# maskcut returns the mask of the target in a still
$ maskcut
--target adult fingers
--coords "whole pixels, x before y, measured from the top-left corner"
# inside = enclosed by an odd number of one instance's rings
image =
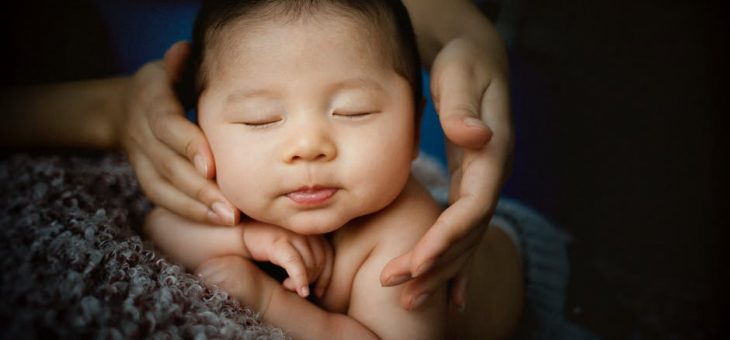
[[[512,134],[512,122],[510,110],[510,102],[509,85],[506,79],[501,77],[492,78],[481,99],[481,117],[492,130],[496,136],[507,140],[511,140]]]
[[[486,210],[481,200],[470,195],[461,197],[441,214],[436,222],[422,238],[418,242],[414,248],[411,264],[411,273],[415,278],[431,269],[436,263],[440,256],[447,252],[452,245],[466,236],[476,228],[478,228],[478,223],[484,216]]]
[[[166,52],[163,60],[163,64],[169,81],[169,87],[163,89],[162,95],[158,97],[158,108],[155,112],[151,112],[152,130],[156,137],[180,154],[185,155],[202,175],[212,179],[215,173],[214,161],[208,143],[199,127],[186,119],[183,108],[174,93],[173,86],[182,76],[190,51],[190,44],[186,41],[179,41],[172,45]]]
[[[473,256],[467,262],[451,281],[449,292],[449,298],[452,305],[456,307],[456,309],[463,312],[465,310],[466,302],[466,298],[469,279],[469,275],[473,260]]]
[[[414,279],[406,284],[401,294],[401,306],[408,310],[414,310],[419,308],[425,304],[433,295],[435,291],[460,271],[467,260],[469,256],[465,255],[457,259],[447,266],[443,266],[430,271],[422,276]]]
[[[460,257],[472,254],[479,244],[480,244],[487,229],[487,225],[485,222],[470,229],[466,235],[453,243],[441,254],[437,258],[430,267],[432,270],[439,267],[452,265]],[[423,273],[419,273],[417,277],[424,274]]]
[[[190,43],[186,41],[178,41],[171,46],[164,54],[163,62],[168,74],[173,82],[177,82],[184,71],[188,59],[191,51]]]
[[[467,230],[467,234],[447,246],[443,246],[443,252],[436,256],[432,262],[428,263],[426,267],[420,269],[422,272],[414,272],[410,269],[413,268],[411,260],[413,256],[414,252],[412,251],[402,255],[390,261],[381,273],[380,281],[383,286],[393,286],[401,284],[421,275],[426,271],[433,270],[433,268],[448,265],[452,265],[452,261],[465,254],[471,254],[476,247],[480,242],[483,234],[486,229],[486,224],[481,224]]]
[[[482,96],[488,84],[476,76],[472,67],[466,64],[458,62],[452,62],[446,65],[434,64],[434,80],[431,85],[431,89],[435,104],[443,130],[448,139],[459,146],[474,149],[482,148],[491,139],[492,131],[482,120],[480,113]]]
[[[194,164],[198,172],[203,176],[207,178],[212,178],[215,173],[214,162],[210,148],[206,138],[198,126],[189,121],[185,116],[183,108],[171,90],[158,96],[147,113],[150,124],[150,128],[155,137],[163,143],[179,154],[185,156],[188,160]]]
[[[206,179],[198,174],[189,162],[176,153],[159,143],[152,143],[147,146],[147,151],[152,155],[148,159],[154,164],[154,169],[171,184],[181,191],[188,197],[197,200],[207,206],[217,216],[215,220],[206,217],[196,220],[201,221],[218,222],[225,225],[236,225],[238,218],[238,212],[220,191],[217,185],[212,181]],[[165,207],[180,214],[186,214],[183,206],[167,206]],[[159,204],[165,206],[162,202],[152,199]]]
[[[198,221],[203,221],[207,220],[217,224],[221,224],[225,223],[219,217],[200,202],[192,199],[168,182],[158,174],[151,161],[142,153],[137,152],[133,153],[129,153],[130,161],[134,168],[143,192],[154,202],[159,205],[173,211],[179,211],[184,216],[190,219]]]
[[[398,285],[404,283],[412,278],[411,271],[411,263],[412,251],[410,251],[389,261],[381,272],[380,279],[381,285],[386,287]]]

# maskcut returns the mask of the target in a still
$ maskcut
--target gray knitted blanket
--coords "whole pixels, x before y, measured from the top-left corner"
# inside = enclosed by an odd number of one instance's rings
[[[0,338],[16,339],[39,338],[199,338],[285,338],[283,331],[259,322],[252,311],[241,306],[219,289],[203,285],[201,281],[178,265],[168,262],[142,240],[137,229],[149,207],[124,156],[116,154],[82,156],[58,155],[11,155],[0,159]]]

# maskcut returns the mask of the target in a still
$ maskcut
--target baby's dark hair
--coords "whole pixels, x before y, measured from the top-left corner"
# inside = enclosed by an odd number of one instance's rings
[[[365,20],[378,30],[383,50],[391,61],[396,72],[408,80],[412,88],[417,123],[420,119],[420,104],[422,100],[421,79],[421,66],[414,31],[406,9],[400,0],[207,0],[202,3],[193,28],[191,54],[185,71],[177,87],[178,93],[186,108],[194,108],[205,85],[205,70],[201,69],[205,58],[206,46],[210,44],[216,33],[230,23],[239,19],[249,17],[257,19],[276,18],[284,18],[294,20],[305,15],[315,14],[324,10],[334,11],[333,13]]]

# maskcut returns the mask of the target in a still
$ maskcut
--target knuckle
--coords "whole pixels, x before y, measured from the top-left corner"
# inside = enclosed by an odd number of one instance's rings
[[[186,141],[185,145],[183,149],[186,155],[191,159],[196,152],[198,143],[196,143],[196,138],[192,138],[187,141]]]
[[[479,107],[476,103],[469,101],[466,102],[462,101],[460,102],[454,103],[443,109],[447,110],[464,114],[464,113],[473,116],[478,116],[479,111]]]
[[[169,139],[171,131],[169,129],[169,116],[172,110],[166,105],[155,102],[152,107],[149,111],[149,119],[150,125],[154,134],[160,139]]]
[[[195,197],[199,200],[203,202],[207,202],[212,201],[216,194],[214,189],[213,186],[206,182],[200,186],[196,191],[195,193]]]
[[[145,145],[144,140],[144,135],[141,130],[135,126],[130,124],[125,130],[124,137],[126,148],[129,153],[133,149],[139,149],[141,145]]]
[[[160,172],[163,176],[171,181],[174,181],[178,179],[177,174],[177,168],[171,160],[164,160],[162,161],[157,163],[156,169]]]
[[[290,271],[295,274],[300,274],[302,271],[299,265],[299,261],[297,256],[293,255],[289,255],[284,257],[283,264],[289,267],[290,267]]]

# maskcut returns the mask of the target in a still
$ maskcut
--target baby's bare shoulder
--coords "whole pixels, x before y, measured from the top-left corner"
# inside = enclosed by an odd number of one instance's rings
[[[369,250],[351,277],[352,281],[347,313],[382,337],[417,338],[424,338],[425,334],[438,334],[442,326],[445,297],[445,291],[439,290],[437,302],[418,312],[406,311],[400,304],[403,285],[385,288],[381,286],[380,276],[383,269],[388,262],[410,251],[437,219],[440,213],[440,208],[430,196],[427,191],[414,180],[410,180],[403,193],[388,207],[367,221],[367,225],[363,225],[362,237],[369,240]]]
[[[379,229],[377,232],[379,236],[378,247],[389,246],[394,243],[400,248],[406,250],[411,249],[414,244],[426,233],[436,220],[441,212],[441,208],[439,206],[424,187],[414,179],[411,179],[401,195],[386,211],[383,211],[382,220],[372,229]]]

